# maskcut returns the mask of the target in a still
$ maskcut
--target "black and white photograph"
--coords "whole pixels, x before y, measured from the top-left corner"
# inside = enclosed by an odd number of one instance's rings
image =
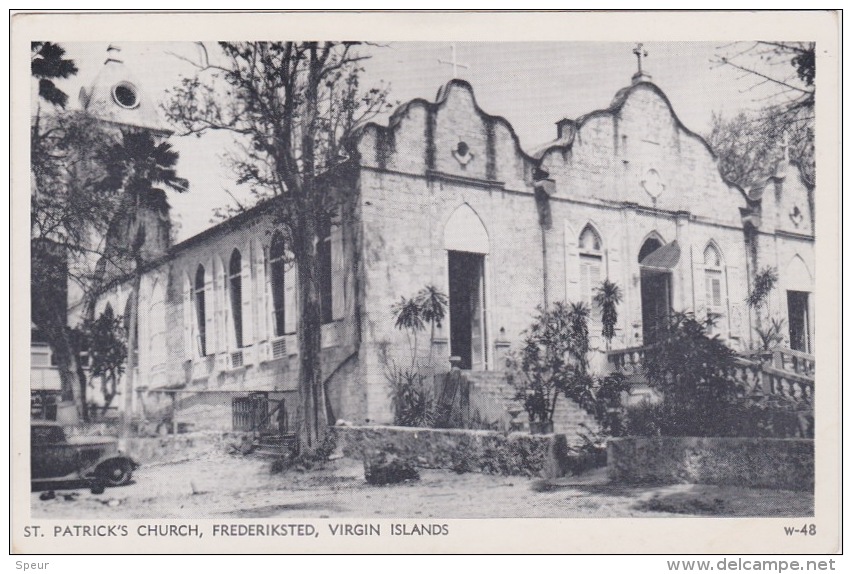
[[[600,529],[626,528],[623,548],[633,552],[829,552],[839,547],[839,329],[838,146],[838,29],[830,12],[721,14],[687,41],[665,33],[710,15],[596,14],[575,38],[580,14],[316,14],[146,15],[20,16],[12,40],[14,99],[12,206],[14,214],[13,269],[29,269],[13,288],[12,405],[13,551],[147,552],[180,544],[183,552],[449,551],[465,541],[467,551],[616,551],[617,540],[595,538]],[[641,542],[642,526],[693,533],[679,541]],[[544,535],[528,546],[513,519]],[[490,540],[471,529],[475,523],[496,531]]]

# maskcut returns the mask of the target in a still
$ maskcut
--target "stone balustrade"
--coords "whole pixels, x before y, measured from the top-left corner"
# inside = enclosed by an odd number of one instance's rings
[[[732,375],[742,386],[746,395],[762,394],[780,396],[811,405],[813,405],[815,361],[813,355],[781,347],[757,354],[750,359],[739,357],[735,359]],[[622,373],[627,376],[643,374],[643,363],[646,347],[634,347],[607,352],[607,358],[611,369]]]

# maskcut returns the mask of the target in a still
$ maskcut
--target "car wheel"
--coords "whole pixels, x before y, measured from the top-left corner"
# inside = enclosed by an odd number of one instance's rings
[[[128,461],[120,460],[113,460],[104,463],[97,469],[97,475],[107,486],[119,486],[124,485],[130,482],[132,474],[132,466]]]

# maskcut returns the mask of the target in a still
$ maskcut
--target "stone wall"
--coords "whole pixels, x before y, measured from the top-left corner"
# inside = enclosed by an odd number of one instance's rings
[[[609,440],[608,449],[608,469],[610,478],[615,481],[633,483],[651,482],[674,483],[679,482],[793,490],[814,491],[814,441],[805,439],[717,438],[693,437],[629,437]]]
[[[524,433],[514,433],[506,434],[492,431],[415,428],[380,426],[350,427],[339,426],[332,429],[345,456],[361,460],[370,458],[382,451],[410,461],[418,467],[454,470],[458,472],[480,472],[493,474],[554,477],[563,476],[579,470],[581,463],[579,455],[569,446],[565,435],[532,435]]]
[[[119,440],[119,448],[137,462],[143,464],[178,462],[191,459],[197,459],[213,453],[227,453],[231,444],[238,445],[246,437],[250,439],[252,433],[226,432],[200,432],[196,433],[158,437],[123,438]]]

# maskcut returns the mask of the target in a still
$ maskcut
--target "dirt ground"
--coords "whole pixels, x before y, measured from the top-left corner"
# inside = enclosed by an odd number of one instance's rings
[[[214,453],[201,459],[167,464],[148,464],[136,470],[132,484],[108,489],[98,496],[84,488],[56,491],[53,499],[41,500],[42,492],[31,493],[32,518],[118,519],[147,518],[266,518],[289,517],[318,518],[348,517],[407,518],[532,518],[676,516],[812,516],[813,496],[809,493],[700,485],[628,486],[608,483],[604,468],[576,477],[546,481],[539,479],[478,474],[461,474],[439,470],[421,470],[421,480],[390,486],[371,486],[365,482],[361,462],[346,459],[334,460],[321,469],[272,473],[268,460]]]

